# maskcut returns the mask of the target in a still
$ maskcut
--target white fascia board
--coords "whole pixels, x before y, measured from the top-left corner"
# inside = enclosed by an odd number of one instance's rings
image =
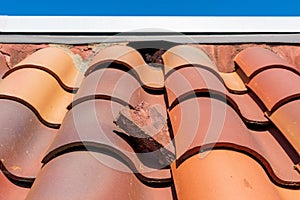
[[[249,32],[300,32],[300,17],[186,17],[136,16],[54,16],[0,16],[0,32],[29,33],[58,33],[63,32],[90,33],[103,33],[142,32],[177,32],[214,33]]]

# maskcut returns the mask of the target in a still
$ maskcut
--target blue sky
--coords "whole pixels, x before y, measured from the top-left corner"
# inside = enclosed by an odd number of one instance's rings
[[[130,1],[121,1],[81,0],[58,0],[42,1],[32,0],[28,1],[6,0],[0,0],[0,15],[21,15],[64,16],[153,16],[157,15],[162,16],[300,16],[300,1],[294,0],[275,1],[253,0],[249,1],[227,0],[209,0],[205,1],[185,0],[180,1],[158,0],[148,0],[140,1],[136,0]]]

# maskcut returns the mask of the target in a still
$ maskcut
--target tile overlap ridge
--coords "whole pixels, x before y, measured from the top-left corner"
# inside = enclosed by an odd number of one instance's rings
[[[195,77],[195,70],[190,70],[190,72],[183,72],[182,69],[184,69],[186,65],[192,68],[193,65],[199,66],[205,66],[201,68],[217,70],[215,66],[205,53],[198,49],[185,45],[183,46],[177,46],[169,50],[172,54],[164,54],[163,57],[165,66],[170,68],[170,70],[165,70],[166,74],[166,81],[165,85],[169,100],[169,114],[171,117],[171,122],[173,126],[181,126],[175,124],[182,123],[177,120],[180,119],[184,119],[188,116],[184,116],[174,113],[181,113],[178,111],[182,106],[187,110],[186,105],[191,104],[196,98],[203,99],[207,98],[221,100],[221,102],[227,102],[228,105],[231,106],[248,127],[251,128],[247,123],[235,105],[240,102],[236,102],[227,96],[231,95],[227,88],[222,88],[218,91],[202,85],[199,76]],[[236,148],[231,148],[241,152],[243,148],[249,150],[247,154],[254,158],[265,170],[271,180],[282,187],[294,189],[299,189],[300,181],[286,181],[280,178],[276,173],[276,165],[275,167],[268,163],[268,159],[269,153],[274,153],[273,151],[266,154],[268,147],[261,148],[257,143],[261,139],[255,137],[251,139],[252,136],[250,135],[249,141],[254,140],[254,146],[250,144],[250,148],[245,148],[239,140],[233,140]],[[190,88],[186,87],[179,91],[180,85],[175,83],[178,78],[176,78],[169,80],[175,72],[187,74],[184,78],[190,83]],[[269,131],[272,125],[268,119],[264,120],[263,128],[254,128],[254,130],[261,131]],[[230,143],[222,142],[223,138],[219,141],[214,141],[216,145],[225,149],[234,146]],[[176,139],[176,134],[180,134],[179,130],[189,131],[187,127],[174,130]],[[202,145],[209,145],[200,143],[196,145],[196,155]],[[187,152],[182,156],[187,158],[188,158],[190,153],[186,148]],[[247,95],[252,92],[251,90],[241,94]],[[290,162],[292,174],[294,173],[291,160]],[[261,114],[265,111],[263,106],[261,108]],[[178,156],[185,152],[181,150]],[[188,61],[194,65],[185,63]],[[271,133],[267,133],[270,135],[270,139],[272,138]],[[186,159],[179,158],[181,161]],[[239,124],[237,120],[236,127]],[[246,128],[244,133],[248,132]],[[286,153],[282,152],[280,153],[283,155]],[[172,53],[176,51],[180,53]],[[254,97],[252,93],[250,97]],[[188,52],[193,52],[193,53],[188,54]],[[175,139],[175,144],[178,143]],[[178,141],[181,145],[182,142]],[[228,142],[228,139],[224,140]],[[247,147],[247,141],[245,144]],[[177,147],[177,153],[178,151],[178,145]],[[279,166],[277,162],[277,167]],[[194,52],[198,52],[198,54]]]
[[[48,73],[55,78],[61,87],[66,91],[72,93],[76,93],[82,78],[82,74],[76,69],[74,62],[70,54],[66,51],[60,48],[56,47],[47,47],[42,49],[35,52],[27,57],[5,73],[2,78],[3,79],[15,71],[25,68],[36,68],[44,71]]]
[[[256,110],[256,112],[260,112],[260,116],[253,119],[249,118],[246,112],[243,112],[246,102],[241,101],[239,97],[248,96],[247,90],[235,90],[228,88],[214,63],[210,59],[201,49],[187,45],[179,45],[168,50],[163,56],[165,67],[165,80],[166,78],[165,86],[168,92],[169,104],[168,110],[171,110],[180,103],[191,98],[200,97],[208,97],[216,99],[228,104],[230,106],[236,111],[248,128],[256,130],[267,129],[271,123],[263,116],[262,110]],[[243,88],[244,83],[240,81],[237,82],[243,85],[236,88]],[[231,80],[236,80],[236,73],[235,76],[231,76]],[[177,92],[176,94],[172,94],[172,90]],[[225,74],[232,74],[237,72],[235,72]],[[182,88],[180,91],[176,88]],[[254,102],[248,101],[248,104]]]
[[[0,106],[4,111],[0,130],[7,131],[0,138],[1,149],[0,156],[0,165],[1,175],[18,188],[32,188],[29,192],[28,199],[40,199],[54,174],[64,165],[73,174],[68,183],[77,187],[77,176],[82,178],[81,174],[73,176],[75,172],[91,169],[88,177],[99,175],[99,168],[111,178],[121,177],[119,182],[132,185],[143,194],[153,194],[158,191],[167,199],[172,199],[171,190],[181,199],[192,197],[197,198],[202,195],[198,186],[188,185],[198,178],[202,184],[215,184],[208,181],[208,175],[201,173],[211,166],[216,172],[221,169],[215,167],[224,160],[224,171],[228,173],[226,167],[239,168],[239,163],[229,163],[240,158],[243,169],[235,174],[244,173],[246,178],[256,170],[264,178],[258,177],[257,181],[267,187],[283,199],[300,191],[300,178],[298,170],[300,165],[299,115],[300,111],[300,70],[270,50],[260,47],[249,47],[238,53],[234,59],[236,70],[230,73],[221,73],[208,55],[198,45],[177,45],[167,50],[162,56],[163,65],[148,65],[138,50],[128,46],[113,45],[105,48],[97,53],[83,76],[75,67],[72,56],[60,48],[47,47],[32,54],[4,74],[0,82]],[[163,148],[152,148],[145,147],[154,137],[139,138],[128,130],[136,131],[132,124],[137,125],[131,115],[126,115],[141,105],[141,101],[159,109],[169,130],[167,145],[160,144]],[[166,150],[175,156],[171,163],[163,160]],[[133,193],[122,188],[120,199]],[[65,181],[60,176],[57,180],[57,185],[65,186]],[[119,122],[126,119],[129,126],[124,128]],[[32,158],[26,158],[25,153],[32,150]],[[54,193],[48,197],[56,200],[58,194]],[[15,152],[9,149],[9,145],[18,147]],[[105,180],[96,179],[98,184],[106,184]],[[31,142],[22,141],[22,137],[29,138]],[[102,194],[107,198],[111,195],[106,191]],[[94,192],[88,194],[94,198],[98,195]],[[38,142],[40,151],[34,151]],[[191,170],[191,166],[200,166],[195,170]],[[89,187],[95,184],[86,180]],[[12,121],[16,121],[19,125],[14,127]],[[35,163],[32,167],[28,166],[30,162]],[[111,161],[116,166],[109,166]],[[36,138],[34,143],[30,138]],[[150,142],[150,147],[156,146]],[[14,116],[14,112],[21,113]],[[2,146],[7,141],[7,146]]]
[[[49,47],[38,51],[30,55],[18,64],[4,74],[0,82],[0,98],[2,110],[1,131],[1,171],[9,181],[17,186],[26,188],[30,188],[33,183],[38,172],[42,166],[39,159],[45,152],[54,138],[64,116],[67,111],[66,107],[71,101],[73,93],[77,90],[76,82],[80,82],[80,74],[74,67],[73,58],[62,49]]]
[[[71,84],[70,87],[74,86],[75,82],[79,81],[78,74],[79,74],[75,68],[71,57],[60,49],[56,48],[45,48],[34,53],[28,57],[14,68],[9,71],[3,78],[0,83],[0,91],[1,99],[8,99],[19,102],[26,106],[35,113],[39,120],[45,125],[51,128],[59,128],[59,127],[66,112],[66,107],[71,101],[73,94],[65,91],[59,83],[65,82]]]
[[[299,118],[298,116],[300,92],[299,86],[300,82],[299,71],[295,66],[288,63],[276,54],[264,48],[252,47],[244,50],[236,56],[235,61],[239,68],[239,72],[244,78],[248,88],[252,90],[262,101],[267,108],[265,112],[266,115],[273,124],[279,129],[300,155],[300,144],[299,137],[296,136],[299,131]],[[257,59],[250,59],[254,57]]]
[[[122,136],[114,130],[123,131],[114,124],[115,118],[114,110],[120,110],[127,106],[131,109],[138,104],[140,100],[155,103],[164,107],[164,95],[159,91],[164,91],[163,72],[161,68],[154,68],[147,65],[141,56],[136,50],[129,47],[119,46],[112,46],[104,49],[97,54],[92,61],[81,84],[79,89],[72,102],[68,107],[69,110],[60,129],[57,137],[56,137],[43,161],[45,167],[52,160],[65,154],[71,154],[76,151],[91,151],[103,154],[107,154],[125,164],[138,179],[144,184],[150,187],[169,187],[172,183],[169,172],[169,165],[163,170],[165,175],[155,175],[154,177],[143,175],[145,170],[149,170],[164,167],[156,164],[146,163],[146,160],[152,160],[151,155],[143,154],[139,154],[126,139],[127,135]],[[89,124],[89,130],[85,128],[84,136],[78,138],[82,131],[77,128],[81,126],[80,122],[90,120],[82,126]],[[143,170],[139,171],[136,166],[143,166]],[[100,128],[97,132],[96,128],[100,123]],[[115,145],[111,144],[111,140],[115,142]],[[65,136],[70,139],[66,140]],[[104,132],[104,126],[106,127]]]

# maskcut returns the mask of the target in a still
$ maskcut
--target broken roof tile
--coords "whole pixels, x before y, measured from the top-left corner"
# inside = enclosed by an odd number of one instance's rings
[[[46,162],[54,157],[61,149],[72,148],[72,145],[77,145],[78,142],[85,142],[97,145],[98,144],[108,146],[113,149],[117,149],[130,158],[137,168],[143,165],[145,166],[138,168],[139,172],[154,171],[148,168],[159,168],[167,166],[158,162],[159,157],[152,157],[159,155],[159,151],[152,153],[135,153],[136,149],[132,148],[137,144],[132,144],[130,138],[130,133],[125,132],[117,126],[116,126],[114,122],[119,114],[120,110],[124,108],[124,105],[112,101],[99,99],[94,101],[86,101],[77,106],[73,107],[68,113],[57,136],[51,146],[46,157],[43,162]],[[90,127],[88,132],[86,126]],[[117,135],[115,131],[120,132]]]

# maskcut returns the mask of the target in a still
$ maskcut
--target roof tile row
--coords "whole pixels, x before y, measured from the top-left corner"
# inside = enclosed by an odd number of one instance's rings
[[[55,48],[46,48],[31,55],[6,74],[0,83],[1,101],[1,144],[1,186],[12,192],[0,192],[4,199],[39,199],[47,197],[47,199],[177,199],[223,199],[227,198],[248,199],[298,199],[300,195],[300,174],[294,167],[299,163],[298,116],[298,90],[295,86],[299,80],[299,70],[269,50],[252,46],[238,53],[235,59],[237,71],[230,73],[219,72],[216,66],[198,45],[181,45],[171,48],[162,55],[164,66],[148,66],[141,56],[134,48],[117,45],[103,49],[95,56],[83,79],[72,63],[72,59],[62,50]],[[160,115],[165,117],[160,124],[167,123],[169,131],[168,142],[157,136],[160,127],[148,132],[134,121],[138,118],[131,116],[142,102],[146,102],[160,111]],[[126,108],[134,112],[125,112]]]

